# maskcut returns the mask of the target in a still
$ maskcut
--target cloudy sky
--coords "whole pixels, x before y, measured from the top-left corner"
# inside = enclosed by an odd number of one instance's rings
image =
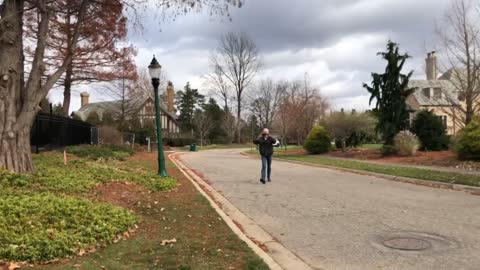
[[[231,20],[208,16],[208,12],[196,14],[189,14],[172,22],[162,23],[152,14],[145,16],[143,33],[134,32],[130,33],[130,40],[138,49],[139,53],[136,59],[137,66],[141,68],[147,67],[154,53],[177,89],[182,88],[188,80],[194,87],[206,92],[201,76],[209,72],[208,55],[217,45],[220,35],[229,32],[246,32],[258,45],[264,66],[257,77],[269,77],[276,79],[300,79],[307,73],[313,82],[330,101],[334,108],[363,109],[368,108],[368,96],[361,82],[370,82],[370,72],[375,71],[381,72],[385,64],[376,56],[377,52],[383,50],[389,38],[400,44],[402,50],[406,51],[413,57],[406,68],[415,70],[415,77],[424,78],[424,61],[427,51],[437,50],[439,46],[435,43],[435,27],[443,23],[443,18],[451,0],[256,0],[245,0],[245,6],[231,10]],[[76,88],[72,102],[73,111],[78,109],[80,101],[78,93],[90,88],[86,86]],[[61,99],[61,91],[50,95],[55,102]],[[106,100],[101,96],[92,94],[91,101]]]

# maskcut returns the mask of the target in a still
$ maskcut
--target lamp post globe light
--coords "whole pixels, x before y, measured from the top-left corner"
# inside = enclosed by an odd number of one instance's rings
[[[165,168],[165,161],[163,149],[163,142],[160,113],[159,102],[158,88],[160,83],[161,66],[156,59],[154,55],[153,58],[149,66],[148,65],[149,72],[154,90],[155,101],[156,119],[157,138],[158,154],[158,175],[163,176],[167,176]]]

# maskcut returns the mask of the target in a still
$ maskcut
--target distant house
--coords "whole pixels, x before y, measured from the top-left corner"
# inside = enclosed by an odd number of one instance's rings
[[[441,118],[447,130],[447,133],[451,135],[455,134],[463,127],[463,123],[461,120],[461,113],[460,108],[464,105],[455,86],[454,86],[449,77],[449,71],[439,77],[437,74],[437,60],[434,52],[428,54],[426,61],[426,80],[413,80],[409,81],[409,87],[415,89],[415,92],[407,99],[407,103],[410,109],[414,110],[415,112],[411,114],[411,120],[414,119],[416,112],[423,110],[429,110]]]
[[[151,97],[145,98],[140,98],[135,100],[123,101],[122,100],[101,102],[89,103],[89,93],[84,92],[80,94],[81,96],[81,107],[78,111],[71,113],[82,120],[87,120],[90,114],[96,111],[101,121],[106,113],[110,113],[114,117],[126,112],[128,116],[127,120],[136,120],[132,118],[137,118],[141,127],[151,126],[155,126],[155,106],[154,101]],[[177,116],[174,112],[174,93],[173,84],[169,81],[167,88],[167,105],[163,102],[160,103],[161,122],[163,134],[165,138],[174,137],[181,132],[179,126],[177,119]]]

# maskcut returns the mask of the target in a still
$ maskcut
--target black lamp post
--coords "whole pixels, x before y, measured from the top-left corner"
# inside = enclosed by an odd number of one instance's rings
[[[165,161],[163,149],[163,145],[162,130],[160,114],[159,101],[158,89],[160,82],[161,66],[158,62],[154,56],[149,66],[148,66],[151,79],[152,79],[152,84],[154,88],[155,101],[156,119],[157,136],[158,154],[158,175],[163,176],[167,176],[165,165]]]

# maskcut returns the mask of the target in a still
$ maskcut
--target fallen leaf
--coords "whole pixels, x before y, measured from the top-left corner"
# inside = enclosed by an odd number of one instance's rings
[[[177,242],[178,241],[174,238],[175,239],[167,240],[163,240],[161,244],[163,246],[167,245],[168,244],[172,244]]]
[[[8,270],[12,270],[19,269],[22,267],[18,264],[16,263],[10,263],[8,266]]]
[[[161,212],[165,211],[165,208],[162,207],[160,210]]]
[[[187,217],[191,218],[192,216],[191,215],[187,215]]]

